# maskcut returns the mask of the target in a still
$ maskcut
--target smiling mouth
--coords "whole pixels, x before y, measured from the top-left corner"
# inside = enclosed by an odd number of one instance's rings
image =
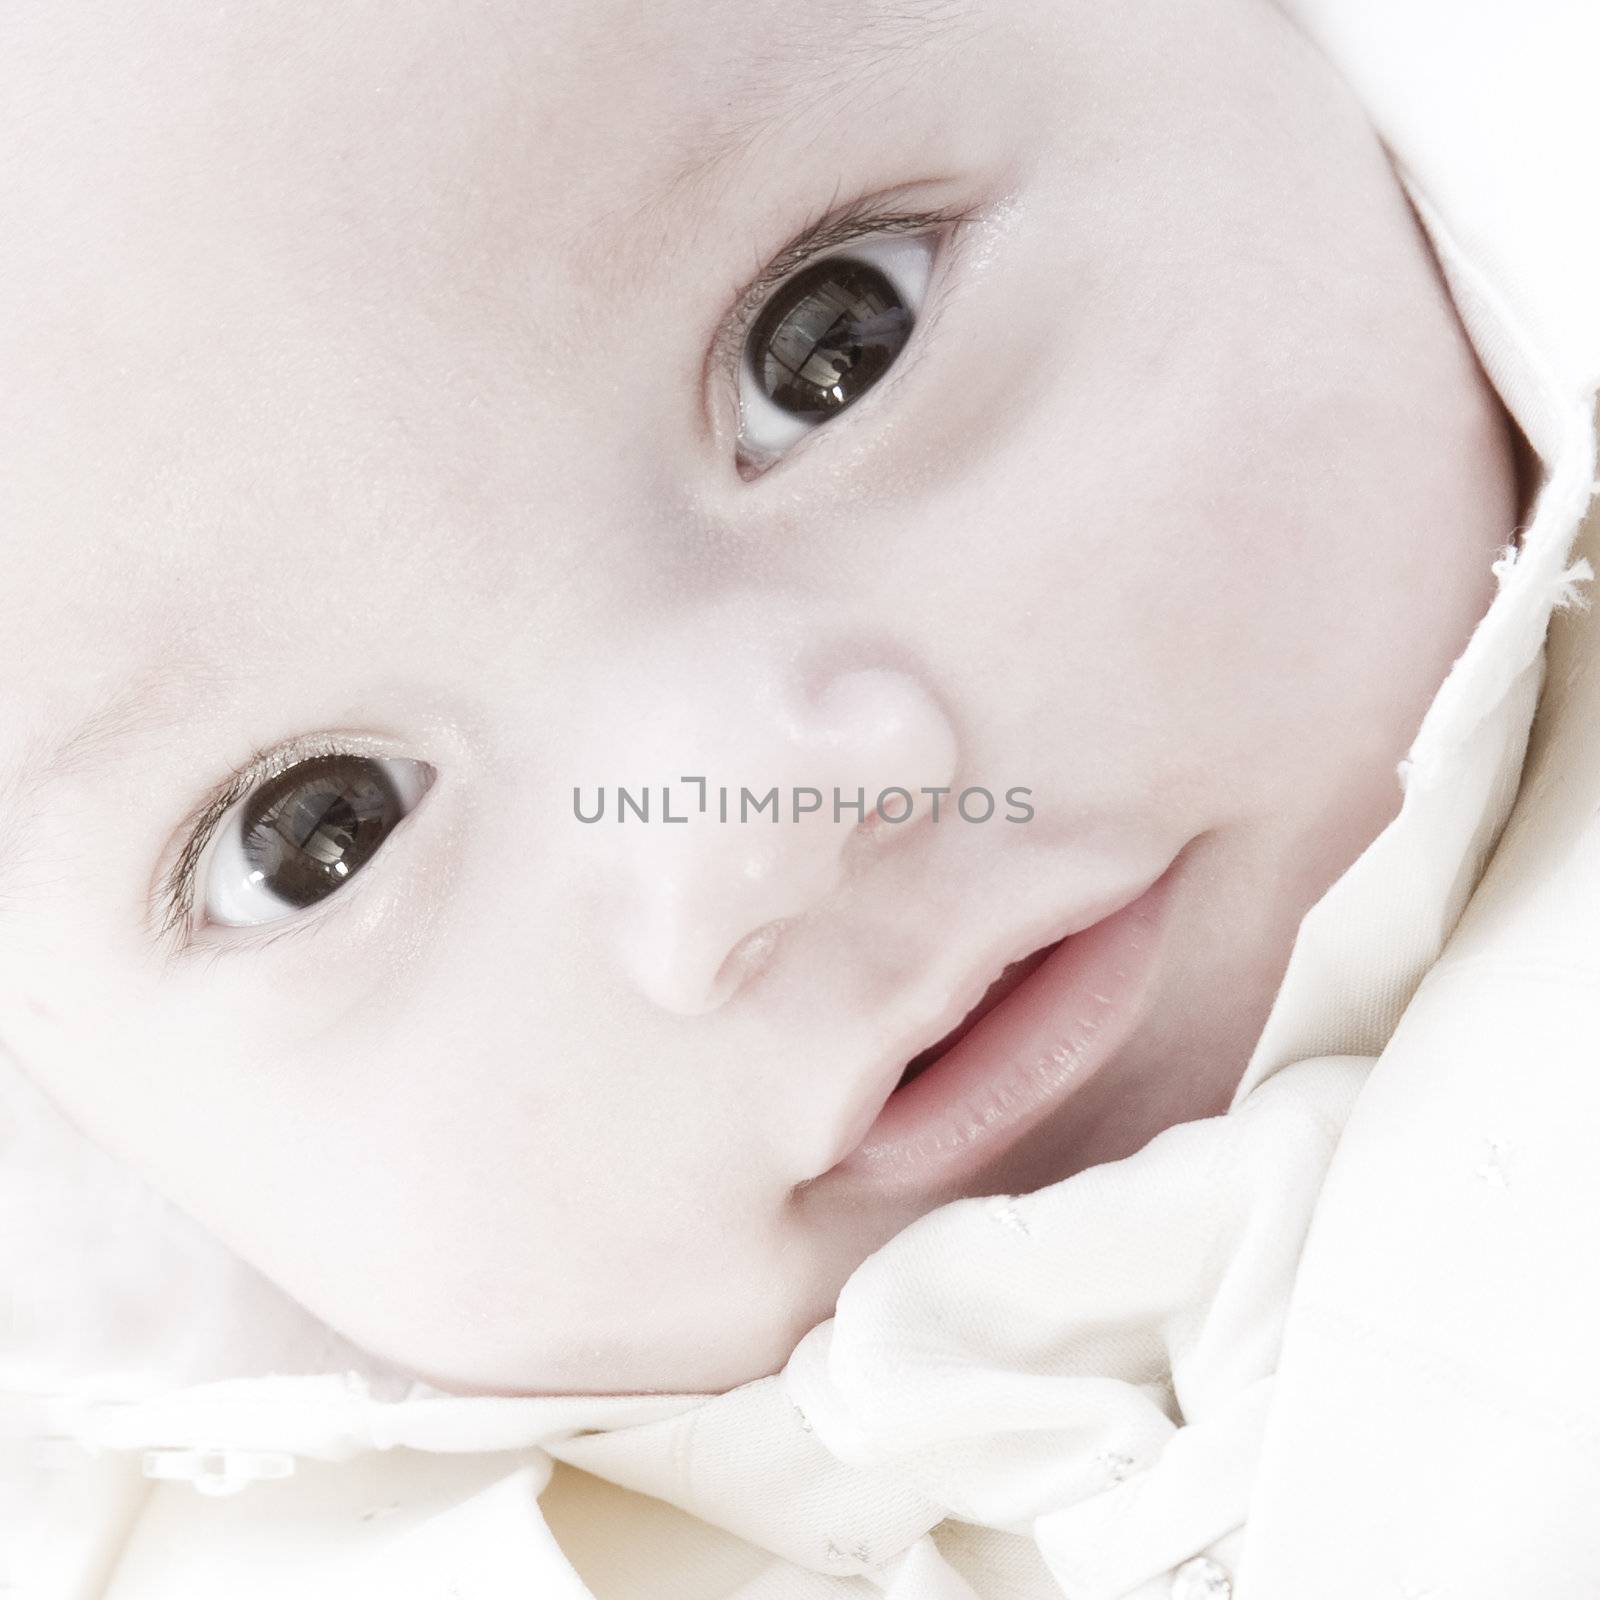
[[[896,1086],[896,1093],[916,1078],[956,1044],[1065,941],[1060,939],[1006,965],[991,983],[979,1000],[955,1027],[911,1059]]]
[[[1128,888],[1100,917],[1006,965],[955,1027],[910,1058],[892,1089],[863,1111],[870,1121],[849,1153],[797,1189],[844,1194],[872,1190],[886,1195],[950,1193],[975,1178],[1112,1061],[1140,1022],[1155,974],[1176,860],[1152,880]]]

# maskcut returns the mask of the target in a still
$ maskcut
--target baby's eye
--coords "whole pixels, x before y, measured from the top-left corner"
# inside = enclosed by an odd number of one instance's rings
[[[747,336],[739,367],[740,443],[757,460],[773,458],[864,395],[891,366],[909,341],[927,287],[936,241],[931,237],[897,237],[864,244],[811,263],[782,283],[756,317]]]
[[[369,862],[402,819],[414,808],[433,780],[433,770],[421,762],[333,752],[303,760],[268,779],[243,798],[219,823],[215,843],[199,867],[200,892],[206,919],[226,925],[247,926],[275,920],[313,904],[333,893]]]

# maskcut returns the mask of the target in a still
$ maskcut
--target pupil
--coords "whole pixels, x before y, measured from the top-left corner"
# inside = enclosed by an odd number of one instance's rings
[[[814,264],[789,281],[763,311],[750,337],[751,365],[764,393],[780,408],[802,420],[821,422],[860,398],[892,363],[908,340],[915,319],[888,278],[871,264],[845,259],[832,259]]]
[[[336,753],[302,762],[261,787],[244,810],[240,823],[244,853],[251,873],[260,873],[259,884],[275,897],[297,908],[313,904],[347,881],[375,853],[401,817],[403,808],[398,792],[382,764],[364,757]]]

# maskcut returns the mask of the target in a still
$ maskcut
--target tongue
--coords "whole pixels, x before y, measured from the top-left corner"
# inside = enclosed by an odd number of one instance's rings
[[[956,1027],[936,1042],[912,1058],[901,1078],[899,1087],[910,1081],[962,1038],[990,1011],[1035,970],[1063,941],[1057,941],[1007,965],[990,985],[978,1002]]]

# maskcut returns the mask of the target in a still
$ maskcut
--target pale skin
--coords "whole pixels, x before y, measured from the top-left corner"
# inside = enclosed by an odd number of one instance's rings
[[[0,949],[0,1042],[75,1122],[337,1330],[387,1360],[462,1392],[719,1390],[778,1369],[860,1260],[950,1193],[846,1201],[811,1183],[835,1158],[870,1064],[1033,923],[1184,855],[1149,1012],[1108,1070],[965,1192],[1017,1192],[1129,1154],[1169,1124],[1223,1111],[1271,1005],[1301,917],[1399,809],[1395,764],[1485,606],[1519,513],[1512,429],[1478,370],[1389,163],[1341,81],[1264,0],[960,3],[922,8],[806,3],[194,7],[151,0],[91,16],[38,2],[0,22]],[[878,386],[753,474],[742,462],[736,389],[707,354],[746,283],[806,221],[866,195],[943,220],[893,237],[927,250],[926,314]],[[253,927],[191,916],[163,933],[161,890],[199,801],[255,749],[301,736],[426,768],[432,783],[359,875],[321,901]],[[1028,785],[1037,814],[1027,826],[811,827],[689,829],[586,829],[571,816],[572,786],[747,775],[774,783]],[[124,738],[83,743],[47,784],[7,777],[120,694]],[[803,739],[780,708],[811,707]]]

